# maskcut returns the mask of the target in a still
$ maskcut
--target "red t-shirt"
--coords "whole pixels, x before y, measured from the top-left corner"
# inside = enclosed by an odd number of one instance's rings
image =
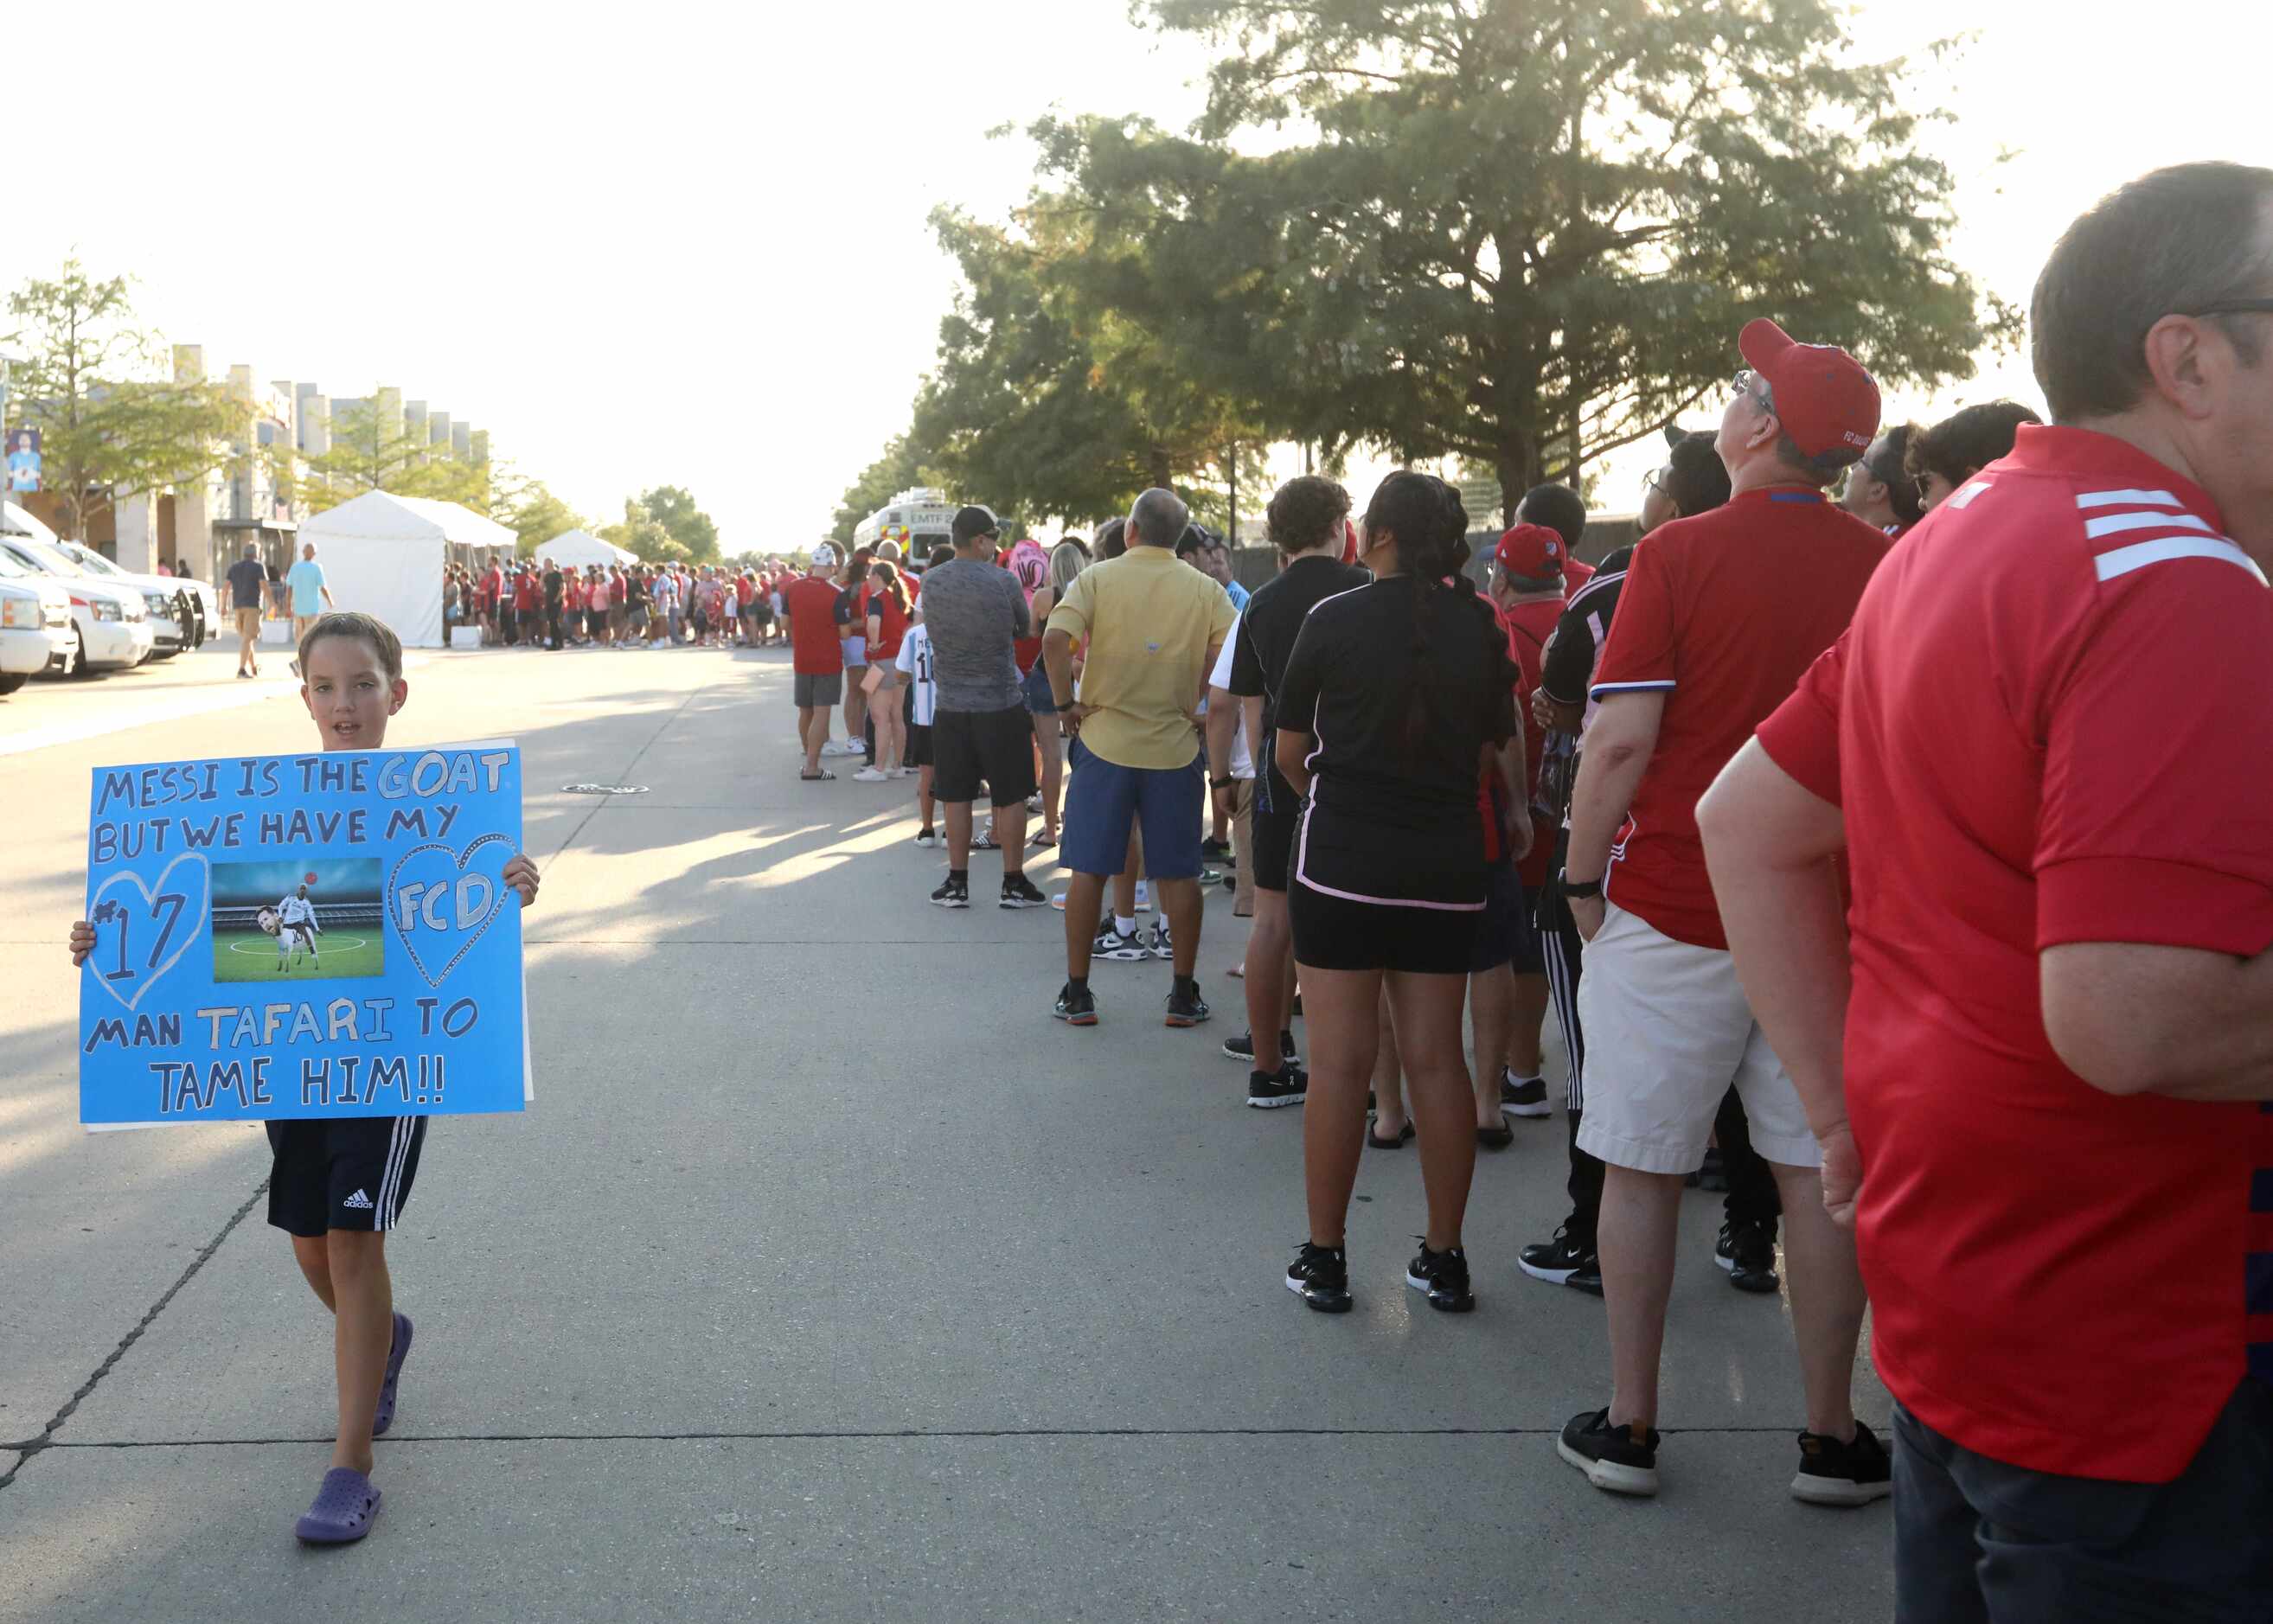
[[[1595,566],[1573,558],[1566,558],[1564,566],[1564,594],[1566,600],[1576,593],[1595,573]]]
[[[2086,430],[2022,425],[2012,456],[1984,469],[1905,537],[1869,588],[1850,632],[1759,730],[1763,747],[1798,782],[1842,807],[1852,873],[1852,990],[1844,1041],[1844,1089],[1865,1176],[1857,1210],[1858,1246],[1873,1310],[1875,1361],[1888,1387],[1919,1418],[1970,1449],[2038,1471],[2136,1481],[2170,1481],[2192,1458],[2246,1368],[2273,1381],[2273,1115],[2256,1106],[2112,1096],[2077,1078],[2052,1052],[2041,1014],[2038,953],[2056,944],[2142,942],[2254,956],[2273,941],[2273,595],[2203,491],[2133,446]]]
[[[514,595],[514,606],[517,611],[534,610],[540,602],[540,591],[536,577],[525,574],[521,579]]]
[[[880,636],[868,651],[872,662],[888,662],[896,655],[910,622],[909,613],[902,610],[892,594],[879,590],[869,594],[866,610],[867,615],[879,620]]]
[[[1613,849],[1606,894],[1667,936],[1699,947],[1725,950],[1727,942],[1708,880],[1695,819],[1695,803],[1763,719],[1788,697],[1812,662],[1842,633],[1888,543],[1881,533],[1804,487],[1779,486],[1745,491],[1718,509],[1662,525],[1636,547],[1591,690],[1595,700],[1624,692],[1660,691],[1667,696],[1655,747]]]
[[[736,584],[736,594],[739,605],[744,607],[750,605],[756,596],[756,588],[747,575],[738,578]]]
[[[784,591],[784,603],[791,618],[793,673],[816,675],[837,673],[844,670],[844,648],[838,638],[835,610],[842,590],[829,579],[807,575],[791,583]]]

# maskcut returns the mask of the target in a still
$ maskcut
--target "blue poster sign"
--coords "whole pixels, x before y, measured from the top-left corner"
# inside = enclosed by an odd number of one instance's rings
[[[7,488],[11,492],[35,492],[40,490],[42,462],[41,430],[30,428],[20,428],[8,432],[6,454]]]
[[[82,971],[79,1030],[81,1121],[90,1125],[492,1112],[522,1109],[526,1078],[520,902],[501,874],[521,846],[521,773],[517,747],[501,741],[434,748],[232,758],[96,768],[92,789],[86,906],[96,944]]]

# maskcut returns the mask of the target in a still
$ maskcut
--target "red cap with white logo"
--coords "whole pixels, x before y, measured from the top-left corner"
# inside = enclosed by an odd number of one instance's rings
[[[1845,449],[1859,457],[1872,443],[1879,423],[1880,395],[1875,381],[1854,357],[1840,347],[1796,343],[1774,321],[1758,318],[1744,326],[1739,338],[1739,352],[1773,392],[1775,415],[1794,443],[1811,458]]]

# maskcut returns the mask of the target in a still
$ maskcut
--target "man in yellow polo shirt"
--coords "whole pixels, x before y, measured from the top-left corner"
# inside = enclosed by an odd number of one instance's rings
[[[1053,1013],[1072,1025],[1094,1025],[1098,1012],[1088,984],[1092,939],[1106,878],[1122,868],[1133,824],[1141,825],[1146,868],[1171,927],[1174,979],[1165,1004],[1167,1025],[1193,1027],[1211,1014],[1194,977],[1203,913],[1199,886],[1204,769],[1196,721],[1209,675],[1235,617],[1222,585],[1179,562],[1173,549],[1189,524],[1189,508],[1172,491],[1156,487],[1139,495],[1127,521],[1128,550],[1120,558],[1092,565],[1074,578],[1049,617],[1042,651],[1073,773],[1067,791],[1061,859],[1071,871],[1065,910],[1069,978]],[[1084,643],[1084,664],[1076,697],[1070,673],[1075,640]]]

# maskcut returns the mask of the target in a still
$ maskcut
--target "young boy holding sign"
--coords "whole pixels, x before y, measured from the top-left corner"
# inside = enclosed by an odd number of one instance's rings
[[[334,1351],[340,1426],[330,1465],[313,1506],[296,1524],[299,1538],[312,1544],[347,1543],[367,1534],[382,1499],[371,1480],[372,1439],[386,1433],[394,1419],[399,1376],[413,1337],[412,1321],[395,1311],[385,1252],[386,1231],[396,1225],[416,1172],[428,1119],[424,1116],[274,1119],[266,1125],[274,1157],[268,1201],[268,1222],[289,1233],[296,1262],[311,1287],[335,1317]],[[361,613],[333,612],[320,616],[298,647],[302,696],[326,751],[377,750],[385,746],[387,723],[407,700],[400,641],[385,624]],[[531,860],[517,853],[501,874],[526,908],[536,902],[540,879]],[[72,927],[70,947],[75,966],[83,963],[96,945],[93,924],[83,920]]]

